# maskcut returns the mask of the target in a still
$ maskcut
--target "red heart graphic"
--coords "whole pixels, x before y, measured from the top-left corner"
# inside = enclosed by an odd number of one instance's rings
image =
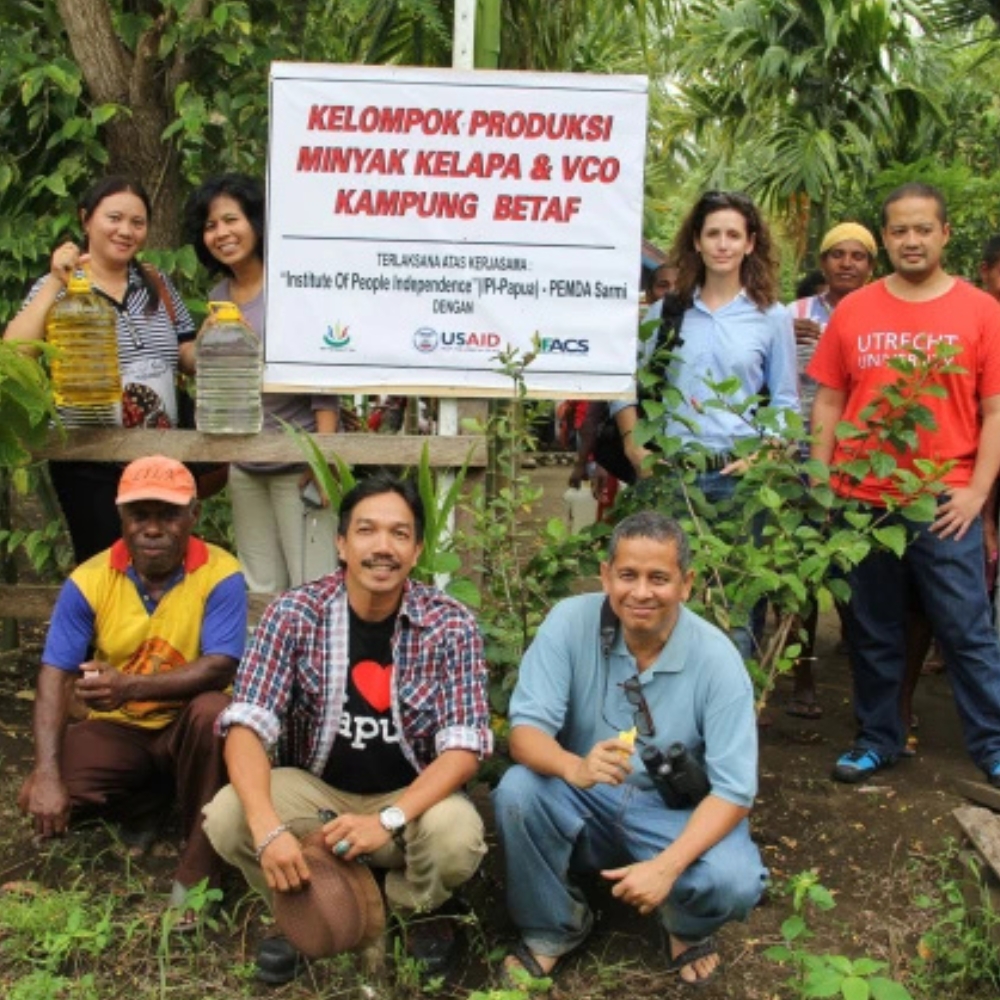
[[[391,705],[391,665],[383,666],[371,660],[359,661],[353,668],[352,675],[353,681],[358,690],[372,708],[379,712],[385,712]]]

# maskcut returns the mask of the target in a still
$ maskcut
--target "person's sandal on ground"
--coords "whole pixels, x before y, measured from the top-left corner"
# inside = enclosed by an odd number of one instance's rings
[[[822,708],[813,696],[801,695],[794,695],[785,706],[785,714],[793,717],[811,720],[819,720],[823,715]]]
[[[186,906],[189,889],[178,881],[173,881],[167,906],[171,922],[170,929],[173,933],[182,934],[190,934],[197,930],[199,921],[198,914],[194,907]]]
[[[511,990],[524,989],[528,984],[528,980],[552,980],[563,966],[569,955],[555,956],[536,956],[523,941],[519,941],[505,957],[501,965],[498,977],[501,988]]]
[[[989,784],[996,788],[1000,788],[1000,758],[991,764],[986,773],[986,777]]]
[[[118,828],[118,837],[130,857],[138,859],[146,855],[156,842],[161,824],[155,819],[136,824],[121,823]]]
[[[667,973],[677,973],[679,983],[684,986],[699,988],[708,984],[717,974],[721,966],[721,962],[714,937],[710,936],[698,942],[685,942],[670,934],[669,957],[666,969]],[[682,950],[678,951],[679,946],[684,946]]]

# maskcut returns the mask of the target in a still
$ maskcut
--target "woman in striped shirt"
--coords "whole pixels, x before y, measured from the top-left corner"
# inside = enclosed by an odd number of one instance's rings
[[[85,270],[94,290],[114,307],[117,318],[118,358],[123,387],[122,426],[167,428],[177,424],[176,374],[179,366],[192,372],[195,325],[176,289],[165,275],[152,266],[139,264],[134,257],[145,245],[151,213],[150,197],[138,181],[119,176],[109,176],[92,185],[79,204],[78,213],[84,236],[80,245],[66,240],[53,252],[49,272],[34,283],[20,311],[4,331],[4,340],[41,341],[45,336],[45,320],[51,306],[64,295],[68,279],[79,269]],[[121,468],[116,463],[60,462],[51,464],[52,480],[64,512],[78,563],[111,545],[121,534],[115,499]],[[79,425],[71,409],[59,410],[66,426]]]

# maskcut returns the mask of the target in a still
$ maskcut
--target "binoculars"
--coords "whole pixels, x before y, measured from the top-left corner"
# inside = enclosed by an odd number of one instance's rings
[[[675,742],[668,747],[665,753],[655,746],[649,745],[642,749],[640,757],[664,803],[670,809],[694,808],[712,790],[705,770],[681,742]]]

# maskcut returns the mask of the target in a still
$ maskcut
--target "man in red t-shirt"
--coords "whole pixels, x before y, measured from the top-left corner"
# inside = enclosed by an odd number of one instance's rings
[[[894,763],[904,747],[905,730],[898,706],[905,668],[905,624],[908,594],[916,590],[946,657],[968,752],[994,785],[1000,786],[1000,646],[991,624],[984,577],[981,510],[1000,466],[1000,303],[942,269],[942,255],[950,234],[944,198],[934,187],[912,182],[892,192],[882,207],[883,241],[895,273],[852,294],[838,306],[806,371],[820,384],[812,413],[813,457],[838,466],[872,445],[866,440],[835,440],[838,420],[861,424],[860,413],[898,375],[886,362],[917,350],[930,353],[942,341],[962,349],[954,360],[964,371],[939,378],[947,396],[920,399],[934,414],[936,430],[920,429],[916,450],[892,454],[899,468],[914,469],[918,458],[952,463],[934,522],[916,527],[895,513],[886,522],[907,525],[911,540],[902,560],[885,551],[871,553],[849,576],[852,595],[847,628],[854,679],[854,698],[859,727],[854,746],[837,761],[832,778],[853,784]],[[838,492],[879,509],[894,491],[892,483],[870,474],[858,482],[842,477],[834,483]]]

